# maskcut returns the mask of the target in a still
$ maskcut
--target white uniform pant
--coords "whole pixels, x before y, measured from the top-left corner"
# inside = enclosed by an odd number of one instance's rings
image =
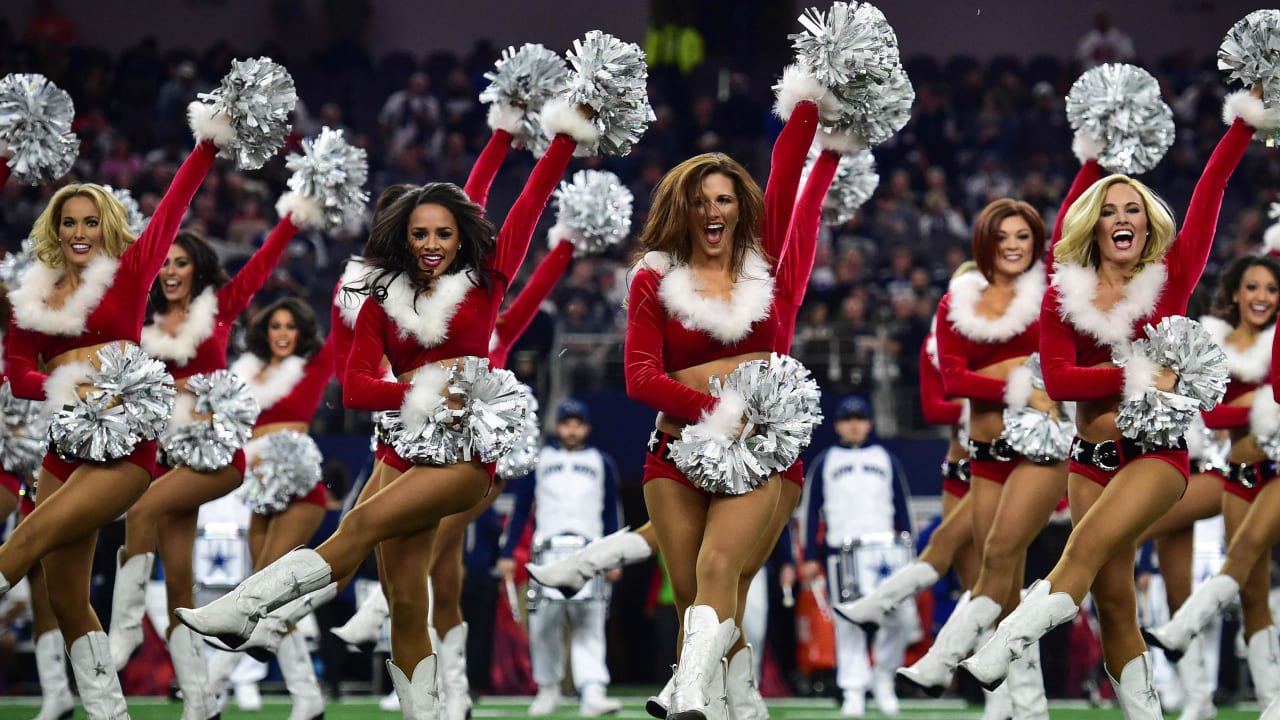
[[[836,637],[837,685],[844,692],[865,692],[873,686],[873,680],[892,684],[897,669],[902,666],[912,633],[918,625],[917,609],[913,598],[899,605],[879,626],[871,649],[875,659],[874,670],[871,664],[865,632],[857,625],[837,616],[834,621]],[[835,578],[834,563],[829,563],[829,597],[840,597]]]
[[[606,605],[602,602],[572,602],[545,602],[529,615],[529,639],[533,677],[539,687],[558,687],[564,678],[563,626],[566,620],[569,624],[571,639],[570,659],[575,686],[580,691],[588,685],[609,685],[610,677],[605,660],[605,619]]]
[[[762,568],[753,578],[748,590],[742,623],[742,630],[746,640],[753,648],[752,658],[754,665],[753,671],[757,680],[761,678],[765,650],[769,603],[766,570]]]

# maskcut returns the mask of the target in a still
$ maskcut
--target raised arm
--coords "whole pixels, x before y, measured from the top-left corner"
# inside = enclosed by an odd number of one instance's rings
[[[1060,205],[1050,239],[1050,245],[1044,256],[1047,268],[1051,274],[1054,262],[1053,255],[1053,249],[1061,238],[1062,225],[1067,211],[1089,187],[1103,176],[1103,170],[1094,158],[1090,158],[1085,160],[1078,171]]]
[[[1206,427],[1212,430],[1240,428],[1249,426],[1251,406],[1232,406],[1224,403],[1220,403],[1211,410],[1200,412]]]
[[[658,293],[659,285],[658,275],[646,269],[638,272],[632,282],[629,295],[624,357],[626,388],[629,397],[659,411],[684,420],[697,421],[705,413],[711,412],[718,405],[718,400],[708,393],[697,391],[667,376],[664,359],[664,339],[663,334],[666,318]]]
[[[940,302],[937,312],[937,329],[938,359],[943,388],[947,397],[960,397],[992,402],[1003,402],[1006,384],[1004,380],[981,375],[969,369],[963,339],[955,329],[948,317],[950,309],[950,295],[948,292]]]
[[[276,267],[283,253],[298,230],[290,215],[286,214],[275,226],[262,245],[248,260],[238,273],[218,293],[220,320],[229,321],[233,320],[243,312],[257,292],[261,289]]]
[[[505,275],[508,282],[515,276],[527,253],[534,230],[549,199],[563,175],[576,147],[576,141],[564,133],[556,135],[547,151],[535,166],[523,190],[508,214],[498,235],[493,264],[493,268]]]
[[[806,158],[818,128],[818,107],[812,100],[805,100],[797,104],[774,143],[769,174],[764,193],[763,246],[766,253],[776,264],[787,254],[788,230],[790,226],[800,179]]]
[[[529,281],[516,297],[508,308],[500,314],[496,327],[497,345],[490,353],[490,360],[502,367],[511,348],[529,326],[539,309],[566,271],[573,255],[574,247],[572,243],[562,239],[549,254],[537,266]]]
[[[395,410],[400,408],[411,384],[385,380],[382,368],[382,359],[385,353],[385,341],[390,321],[380,304],[373,299],[364,303],[357,320],[349,356],[346,365],[346,376],[342,380],[344,406],[350,409],[373,411]]]
[[[797,311],[803,302],[816,255],[818,240],[822,224],[822,207],[839,165],[840,155],[833,151],[827,150],[820,153],[811,170],[797,201],[789,230],[785,256],[778,258],[778,268],[776,273],[775,296],[783,298]]]
[[[508,153],[512,140],[511,134],[505,130],[496,128],[473,166],[464,187],[464,191],[469,198],[483,208],[487,207],[487,201],[490,188]]]
[[[195,193],[204,180],[219,149],[210,141],[201,141],[194,149],[180,167],[142,234],[135,243],[126,250],[122,258],[122,265],[133,273],[135,278],[149,288],[159,272]]]

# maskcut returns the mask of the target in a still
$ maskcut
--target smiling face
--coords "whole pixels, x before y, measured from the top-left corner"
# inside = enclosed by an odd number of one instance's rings
[[[1033,261],[1035,239],[1030,226],[1022,216],[1014,214],[1004,218],[999,224],[996,234],[996,252],[994,256],[993,269],[995,273],[1009,277],[1015,277],[1026,271]]]
[[[690,241],[693,255],[709,258],[719,257],[732,254],[739,214],[738,198],[732,178],[722,173],[711,173],[703,178],[699,189],[691,200]]]
[[[1141,195],[1131,186],[1125,183],[1116,183],[1107,188],[1099,216],[1094,227],[1094,240],[1098,247],[1101,260],[1125,267],[1132,267],[1140,261],[1145,248],[1149,230],[1146,208]]]
[[[59,243],[67,268],[81,270],[105,250],[100,215],[97,205],[88,197],[78,195],[69,198],[63,203],[58,224]]]
[[[267,334],[268,343],[273,359],[281,360],[293,355],[296,351],[298,338],[298,326],[293,314],[289,310],[282,308],[272,313],[268,321]]]
[[[444,274],[455,260],[461,243],[461,237],[458,231],[457,222],[452,212],[443,205],[429,203],[417,205],[409,216],[407,242],[410,252],[416,261],[418,270],[425,275],[440,276]]]
[[[170,303],[181,302],[190,298],[195,274],[195,265],[193,260],[185,249],[180,245],[175,243],[170,249],[157,280],[166,300]]]
[[[1238,309],[1241,321],[1259,329],[1267,326],[1275,315],[1280,292],[1280,282],[1266,266],[1254,265],[1244,271],[1239,285],[1233,297]]]

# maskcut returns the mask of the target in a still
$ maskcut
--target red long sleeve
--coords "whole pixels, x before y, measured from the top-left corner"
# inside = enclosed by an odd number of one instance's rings
[[[498,235],[493,267],[508,279],[514,278],[527,253],[534,230],[547,203],[565,171],[576,147],[576,142],[567,134],[559,134],[553,140],[549,148],[535,166],[521,193],[508,214]]]
[[[1103,176],[1103,170],[1096,160],[1090,159],[1081,166],[1066,193],[1059,208],[1052,233],[1050,237],[1050,246],[1045,254],[1045,258],[1048,269],[1051,273],[1054,263],[1053,256],[1053,248],[1061,238],[1062,225],[1067,212],[1076,201],[1089,187]]]
[[[1215,430],[1247,427],[1250,422],[1250,406],[1234,406],[1221,403],[1211,410],[1200,412],[1207,428]]]
[[[32,332],[19,327],[11,317],[5,340],[5,375],[9,379],[12,392],[16,397],[34,400],[45,400],[44,386],[46,375],[40,372],[36,363],[39,353]]]
[[[490,353],[491,367],[505,367],[511,348],[529,326],[539,309],[566,271],[573,257],[574,247],[572,243],[562,239],[555,247],[539,264],[525,286],[506,310],[501,313],[495,328],[498,344]]]
[[[823,151],[814,164],[796,203],[789,231],[786,256],[779,258],[775,281],[775,298],[784,299],[797,310],[802,305],[816,255],[818,240],[822,224],[822,207],[839,165],[840,155],[833,151]]]
[[[385,380],[381,361],[385,354],[385,339],[390,329],[391,323],[384,310],[376,300],[365,301],[358,317],[346,366],[346,376],[342,380],[344,406],[350,409],[373,411],[399,410],[411,384]]]
[[[249,259],[237,274],[218,293],[219,319],[234,319],[243,312],[257,292],[261,289],[276,267],[283,253],[298,230],[298,226],[293,223],[291,215],[286,215],[273,229],[262,245]]]
[[[818,127],[818,112],[816,102],[804,101],[797,105],[774,143],[771,160],[770,173],[764,193],[763,246],[766,255],[777,264],[787,252],[788,234],[800,179],[806,158]]]
[[[919,358],[920,394],[923,419],[928,423],[936,425],[955,425],[960,422],[962,407],[960,403],[947,400],[943,388],[942,377],[939,370],[934,364],[927,350],[927,344],[922,344]]]
[[[507,155],[513,138],[509,132],[500,129],[495,130],[474,164],[464,187],[464,191],[469,198],[483,208],[487,207],[487,199],[491,186]]]
[[[1081,367],[1076,364],[1077,354],[1074,340],[1076,333],[1060,316],[1056,287],[1050,287],[1046,293],[1041,311],[1040,324],[1040,360],[1047,393],[1053,399],[1059,401],[1088,401],[1121,395],[1124,387],[1124,372],[1122,368],[1112,367]]]
[[[7,159],[4,159],[0,164],[0,187],[2,187],[6,184],[11,172]]]
[[[218,149],[212,142],[204,141],[197,145],[178,170],[142,234],[124,253],[121,259],[121,271],[141,279],[149,287],[157,277],[193,197],[212,165]]]
[[[634,276],[629,293],[627,325],[624,356],[627,396],[657,410],[683,420],[698,421],[703,413],[712,410],[718,402],[712,395],[692,389],[667,376],[664,357],[664,327],[667,321],[659,294],[659,275],[643,268]]]
[[[969,369],[964,339],[955,329],[948,317],[950,309],[950,293],[942,297],[937,312],[937,324],[938,358],[943,387],[947,397],[961,397],[992,402],[1003,402],[1006,384],[1004,380],[981,375]]]

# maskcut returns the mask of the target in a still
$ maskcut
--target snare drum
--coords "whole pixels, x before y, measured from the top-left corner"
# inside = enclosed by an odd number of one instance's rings
[[[864,535],[844,541],[838,554],[829,558],[829,577],[833,578],[834,585],[833,592],[841,603],[850,602],[870,593],[884,580],[898,570],[907,565],[914,559],[913,543],[909,533],[884,532]]]
[[[252,567],[245,530],[235,522],[210,522],[199,528],[194,548],[194,575],[197,588],[227,590],[234,588],[249,575]]]
[[[555,588],[542,586],[530,577],[527,590],[527,607],[530,612],[536,611],[542,604],[561,603],[608,603],[608,590],[602,574],[596,574],[576,595],[566,599],[561,592]],[[543,540],[535,544],[532,550],[532,564],[543,565],[564,559],[581,550],[589,543],[588,539],[580,535],[572,534],[560,534]]]

